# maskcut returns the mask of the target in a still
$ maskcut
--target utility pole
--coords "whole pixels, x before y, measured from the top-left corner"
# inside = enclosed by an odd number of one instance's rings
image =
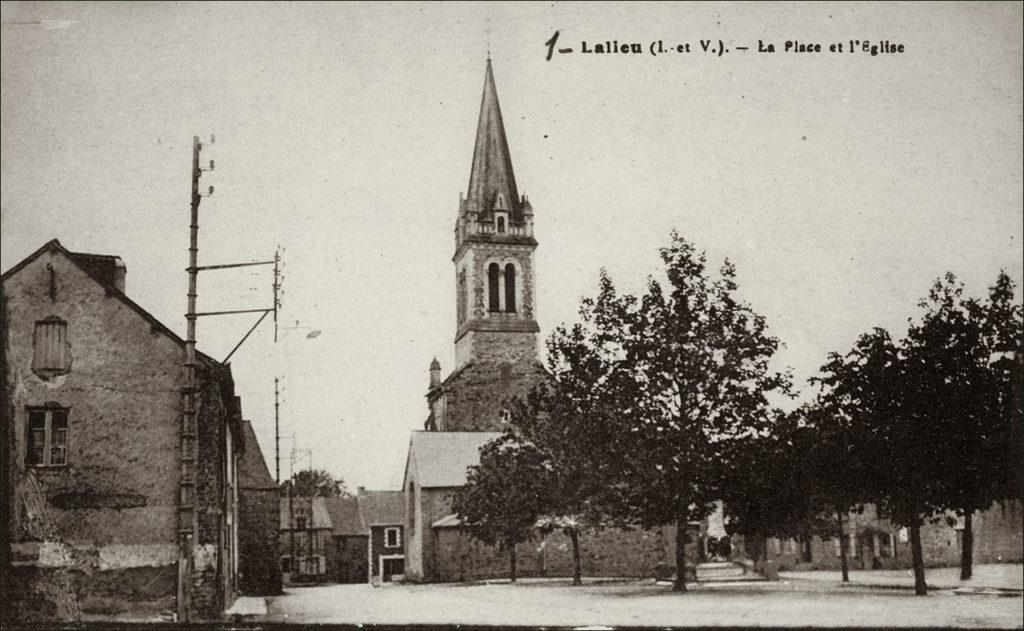
[[[197,390],[196,367],[196,307],[198,264],[198,212],[202,196],[199,192],[199,180],[203,171],[200,167],[200,153],[203,147],[197,135],[193,139],[191,180],[190,229],[187,306],[187,328],[184,365],[186,384],[182,390],[183,398],[181,427],[180,431],[181,465],[178,504],[178,548],[177,622],[188,623],[191,618],[191,594],[193,551],[197,529],[197,515],[195,505],[195,468],[197,456],[197,419],[196,398]],[[208,195],[214,193],[211,185]],[[214,166],[211,160],[210,169]]]
[[[269,313],[274,312],[275,342],[277,337],[277,312],[280,305],[279,254],[275,251],[274,260],[204,266],[198,266],[198,250],[199,206],[203,195],[199,191],[199,181],[203,171],[213,171],[215,162],[210,159],[208,168],[200,168],[200,155],[203,145],[195,135],[193,141],[191,178],[190,223],[188,282],[184,371],[186,384],[182,389],[182,411],[180,427],[180,476],[177,503],[178,565],[177,598],[177,623],[191,622],[191,589],[193,569],[193,554],[198,530],[196,502],[196,471],[198,455],[197,382],[196,321],[199,316],[262,312],[261,317],[221,363],[225,365],[234,353]],[[270,264],[274,265],[273,303],[271,308],[210,312],[200,313],[196,311],[198,273],[201,271]],[[212,195],[215,189],[211,185],[205,195]],[[215,141],[211,134],[210,143]]]
[[[279,378],[275,376],[274,381],[275,388],[274,393],[275,425],[275,480],[280,487],[280,445],[279,422]]]
[[[294,476],[295,442],[295,434],[293,431],[292,440],[292,447],[291,456],[289,460],[289,474],[290,474],[288,490],[290,549],[290,568],[293,575],[298,574],[297,569],[298,568],[296,554],[295,537],[294,498],[294,485],[295,481]]]

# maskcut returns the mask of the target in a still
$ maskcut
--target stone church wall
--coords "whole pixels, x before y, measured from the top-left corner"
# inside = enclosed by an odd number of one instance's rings
[[[530,389],[544,380],[546,376],[539,364],[534,362],[501,362],[473,363],[448,381],[444,387],[444,431],[502,431],[501,412],[510,398],[515,395],[524,396]],[[534,338],[534,335],[489,333],[488,335],[507,335],[517,343],[522,343],[524,338]],[[505,344],[491,343],[496,350]]]
[[[584,577],[631,577],[650,578],[655,575],[655,567],[661,562],[671,569],[675,564],[675,527],[668,526],[649,530],[608,528],[598,531],[581,533],[580,539],[581,569]],[[495,546],[486,545],[474,539],[461,528],[436,528],[435,532],[437,555],[435,582],[457,582],[509,577],[509,554]],[[559,530],[517,545],[517,575],[521,577],[571,577],[573,572],[572,550],[570,538]],[[697,561],[697,546],[695,541],[687,546],[688,565],[693,568]]]

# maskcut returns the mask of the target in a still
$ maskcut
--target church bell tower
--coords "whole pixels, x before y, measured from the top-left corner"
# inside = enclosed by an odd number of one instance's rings
[[[452,258],[456,276],[456,365],[448,378],[441,382],[439,364],[431,363],[428,399],[431,413],[424,427],[437,431],[500,431],[503,408],[511,396],[524,394],[545,375],[538,358],[538,325],[535,318],[534,251],[538,245],[534,237],[533,209],[525,195],[519,196],[490,62],[488,58],[468,188],[460,197],[455,229],[455,251]]]
[[[538,244],[534,237],[533,210],[526,196],[519,195],[497,95],[491,62],[488,58],[470,176],[467,192],[460,200],[455,229],[456,311],[456,354],[457,368],[471,362],[488,361],[537,362],[537,326],[535,318],[535,303],[533,253]]]

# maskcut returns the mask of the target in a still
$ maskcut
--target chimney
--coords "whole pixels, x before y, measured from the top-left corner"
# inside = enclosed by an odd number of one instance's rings
[[[113,279],[113,285],[123,293],[126,293],[126,265],[120,257],[116,257],[114,262]]]
[[[441,385],[440,376],[441,367],[435,356],[429,367],[430,377],[430,388],[432,389]]]

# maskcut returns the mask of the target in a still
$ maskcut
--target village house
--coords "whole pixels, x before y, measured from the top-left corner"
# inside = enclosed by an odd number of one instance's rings
[[[357,497],[360,515],[368,536],[368,571],[367,580],[373,584],[401,580],[404,576],[405,561],[404,538],[404,519],[405,503],[403,491],[367,491],[360,486]]]
[[[734,558],[749,558],[759,562],[773,561],[778,570],[838,570],[841,566],[841,544],[846,547],[848,568],[855,570],[888,569],[907,569],[912,567],[912,555],[908,529],[898,527],[878,512],[873,504],[867,504],[861,513],[852,512],[844,523],[844,534],[840,537],[821,538],[816,536],[801,540],[772,538],[753,540],[736,537],[733,552]],[[989,510],[976,512],[973,519],[973,563],[1019,563],[1024,559],[1024,511],[1019,500],[993,503]],[[952,526],[944,518],[935,523],[927,522],[921,528],[923,560],[926,567],[954,567],[960,565],[964,522],[953,517]]]
[[[363,583],[367,581],[369,564],[369,532],[361,517],[358,497],[333,497],[324,499],[332,524],[333,546],[328,557],[327,564],[329,580],[340,583]]]
[[[184,341],[126,295],[126,265],[116,256],[72,253],[54,239],[3,274],[4,342],[4,524],[13,600],[4,604],[20,619],[77,619],[82,615],[148,611],[191,620],[217,618],[236,596],[239,564],[237,458],[244,447],[240,401],[235,395],[230,366],[198,354],[198,435],[183,436]],[[187,438],[197,445],[194,477],[183,478],[182,445]]]
[[[238,463],[239,494],[239,589],[243,595],[262,596],[280,594],[282,587],[281,570],[277,552],[279,531],[278,517],[279,503],[279,488],[270,473],[250,421],[243,421],[245,448]]]
[[[281,570],[285,584],[324,582],[328,580],[327,559],[333,555],[333,526],[324,497],[292,496],[279,499],[279,541],[278,545]]]

